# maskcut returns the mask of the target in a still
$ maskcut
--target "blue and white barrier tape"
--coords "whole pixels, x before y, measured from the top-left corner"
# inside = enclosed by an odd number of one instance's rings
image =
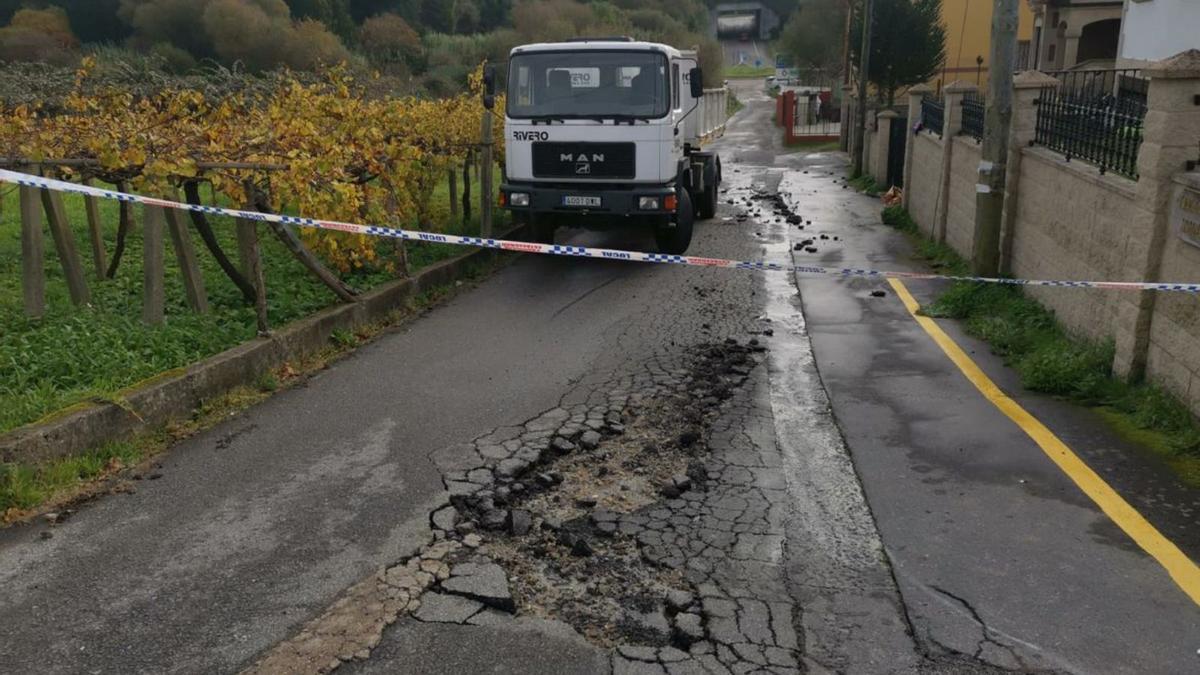
[[[1200,283],[1125,282],[1058,280],[1035,280],[960,276],[850,268],[833,268],[788,264],[766,261],[747,261],[563,245],[545,244],[425,232],[378,226],[326,221],[294,216],[270,214],[211,206],[195,205],[119,192],[0,169],[0,182],[154,206],[311,228],[331,230],[383,237],[507,250],[520,252],[641,262],[788,272],[804,274],[848,277],[960,280],[1010,285],[1200,293]]]

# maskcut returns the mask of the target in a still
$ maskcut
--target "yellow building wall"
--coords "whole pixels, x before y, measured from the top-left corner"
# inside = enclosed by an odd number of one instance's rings
[[[961,80],[973,83],[979,78],[981,86],[986,86],[990,53],[990,38],[993,0],[942,0],[942,19],[946,32],[946,61],[943,71],[933,82],[941,81],[943,85],[956,80]],[[1022,0],[1019,4],[1019,18],[1018,41],[1030,41],[1033,33],[1034,18],[1027,2]],[[982,69],[976,62],[978,56],[983,56]]]

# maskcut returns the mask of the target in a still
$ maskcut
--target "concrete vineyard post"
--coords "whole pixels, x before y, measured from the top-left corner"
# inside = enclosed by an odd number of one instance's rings
[[[186,295],[189,305],[195,312],[203,314],[210,311],[204,281],[193,244],[190,238],[190,233],[183,220],[183,214],[173,208],[165,211],[166,222],[171,237],[172,243],[183,280]],[[168,194],[167,199],[179,201],[179,194]]]
[[[162,207],[146,205],[144,209],[143,236],[143,309],[142,318],[145,323],[157,326],[163,322],[165,313],[164,264],[164,239],[163,234],[165,217]]]
[[[267,319],[267,313],[265,279],[260,252],[256,221],[247,219],[237,219],[235,224],[242,272],[253,286],[255,291],[255,308],[258,334],[263,335],[269,333],[269,325]]]
[[[107,269],[106,253],[100,216],[98,198],[89,196],[84,196],[85,208],[95,269],[95,276],[98,281],[104,281],[107,277],[106,273]],[[90,185],[91,181],[85,178],[83,185]]]
[[[69,226],[61,193],[53,192],[49,190],[42,190],[42,203],[47,216],[49,226],[63,270],[72,302],[76,305],[84,305],[90,301],[90,293],[76,245],[74,235]]]
[[[44,315],[45,307],[44,243],[41,214],[41,204],[38,188],[20,186],[19,191],[21,220],[22,284],[24,308],[26,315],[33,318],[40,318]]]

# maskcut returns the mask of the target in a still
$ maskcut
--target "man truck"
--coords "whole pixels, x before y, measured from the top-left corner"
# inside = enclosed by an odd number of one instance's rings
[[[505,123],[506,149],[505,174],[499,196],[501,205],[512,212],[516,221],[529,224],[536,240],[551,244],[558,226],[594,228],[628,225],[652,229],[660,253],[683,254],[691,243],[694,220],[714,217],[722,171],[719,156],[701,149],[702,144],[723,133],[726,117],[726,89],[705,90],[696,54],[660,44],[617,38],[583,38],[557,43],[530,44],[513,48],[509,61]]]

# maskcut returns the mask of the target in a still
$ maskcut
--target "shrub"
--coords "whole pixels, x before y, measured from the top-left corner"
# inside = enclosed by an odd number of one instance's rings
[[[382,65],[402,62],[412,67],[418,64],[424,51],[420,36],[402,17],[390,12],[365,19],[359,32],[359,38],[364,51],[373,63]]]
[[[71,29],[67,15],[62,9],[54,7],[43,9],[20,9],[13,16],[8,26],[0,30],[0,60],[9,61],[43,62],[61,65],[69,64],[77,60],[76,50],[80,44]]]
[[[174,45],[165,42],[155,44],[150,50],[151,57],[159,59],[164,69],[172,74],[184,74],[193,70],[197,65],[196,59],[185,50]]]

